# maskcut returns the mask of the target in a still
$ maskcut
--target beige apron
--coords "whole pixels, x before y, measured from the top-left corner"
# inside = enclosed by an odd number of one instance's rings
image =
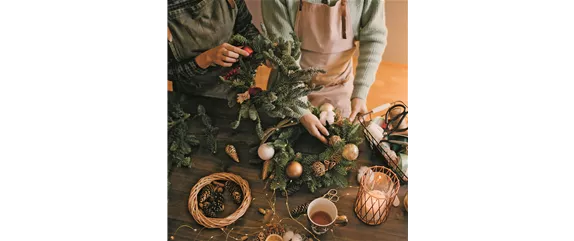
[[[319,106],[325,103],[329,103],[341,110],[344,117],[348,117],[351,112],[351,104],[350,99],[352,94],[354,77],[353,70],[353,56],[356,49],[356,45],[354,41],[354,37],[347,0],[340,0],[333,6],[311,3],[301,0],[295,23],[295,32],[301,41],[301,52],[302,52],[300,64],[303,69],[314,67],[321,68],[328,73],[317,75],[313,80],[314,83],[325,86],[322,90],[312,93],[308,96],[308,100],[315,106]]]

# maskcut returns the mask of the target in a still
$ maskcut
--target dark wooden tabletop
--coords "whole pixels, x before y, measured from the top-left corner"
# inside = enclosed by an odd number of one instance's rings
[[[215,126],[220,128],[217,138],[218,142],[218,150],[216,154],[212,154],[206,147],[194,148],[192,157],[193,163],[192,168],[174,168],[169,178],[171,185],[168,195],[168,237],[172,235],[179,226],[185,224],[189,225],[198,231],[182,227],[177,233],[176,240],[226,240],[226,236],[220,229],[204,229],[196,223],[188,210],[187,206],[190,190],[200,178],[218,172],[229,172],[239,175],[248,181],[254,199],[244,216],[226,230],[233,229],[228,240],[232,237],[239,238],[246,233],[252,233],[263,224],[263,216],[258,212],[258,208],[270,208],[268,200],[272,200],[272,193],[260,178],[261,166],[249,164],[249,160],[257,157],[257,153],[251,153],[250,149],[257,146],[259,142],[254,130],[254,123],[249,120],[243,120],[241,126],[235,130],[230,128],[230,122],[236,119],[237,108],[229,109],[226,101],[195,97],[186,101],[184,107],[189,113],[194,113],[198,103],[204,105]],[[340,215],[346,215],[350,221],[346,227],[336,227],[333,231],[317,237],[323,240],[370,240],[395,241],[408,239],[408,214],[405,210],[402,202],[407,190],[406,184],[400,187],[399,195],[401,202],[400,207],[392,207],[388,219],[382,224],[378,226],[370,226],[363,223],[358,219],[353,210],[354,203],[357,191],[357,173],[354,169],[349,176],[350,187],[342,188],[337,188],[340,198],[336,205]],[[325,193],[331,188],[325,188],[313,193],[309,192],[305,187],[289,198],[289,208],[292,209]],[[365,142],[359,148],[361,152],[357,161],[359,166],[382,165],[382,161],[375,157]],[[288,218],[289,216],[285,198],[277,193],[275,207],[277,215],[282,218]],[[241,162],[237,163],[227,156],[224,150],[226,144],[233,144],[237,149]],[[224,215],[232,213],[237,206],[230,201],[226,199]],[[189,123],[191,131],[200,133],[202,126],[199,121]],[[283,223],[305,232],[299,224],[287,219]],[[304,215],[296,219],[309,229],[308,218]],[[264,128],[274,124],[278,121],[265,119]],[[309,137],[299,141],[307,143],[314,143],[313,139]]]

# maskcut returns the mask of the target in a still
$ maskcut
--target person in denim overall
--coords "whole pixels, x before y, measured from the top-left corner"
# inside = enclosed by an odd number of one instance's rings
[[[227,44],[233,34],[240,34],[248,39],[252,39],[259,34],[258,30],[251,22],[251,15],[246,6],[244,0],[168,0],[168,80],[173,81],[173,91],[187,94],[198,95],[216,98],[225,98],[228,88],[220,82],[219,77],[225,73],[232,64],[236,62],[240,54],[247,57],[248,53],[237,46]]]

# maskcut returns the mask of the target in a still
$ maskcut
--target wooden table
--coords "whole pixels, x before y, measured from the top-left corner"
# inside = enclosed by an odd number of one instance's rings
[[[249,120],[242,120],[241,126],[236,130],[231,129],[230,123],[237,118],[237,108],[228,109],[226,100],[221,100],[199,97],[194,97],[185,102],[184,109],[188,112],[194,114],[198,103],[204,105],[215,126],[220,128],[218,136],[218,150],[216,154],[212,154],[204,147],[194,149],[192,159],[193,164],[192,168],[174,168],[169,178],[171,185],[168,195],[168,237],[173,234],[180,225],[186,224],[196,228],[197,232],[187,228],[180,229],[177,233],[176,240],[218,240],[226,240],[226,235],[218,229],[204,229],[200,232],[202,227],[195,222],[188,210],[187,206],[190,190],[199,179],[212,173],[225,171],[237,174],[249,182],[254,199],[244,216],[232,225],[234,229],[230,236],[240,238],[243,234],[256,232],[258,229],[249,229],[245,227],[260,227],[263,223],[263,216],[258,212],[258,208],[270,208],[267,200],[271,199],[272,193],[268,188],[264,188],[265,182],[260,179],[260,165],[254,165],[247,163],[251,159],[256,158],[258,154],[248,152],[252,148],[258,146],[259,142],[254,129],[254,123]],[[408,214],[404,209],[402,202],[407,190],[407,185],[402,185],[399,194],[401,206],[393,207],[386,222],[378,226],[370,226],[363,223],[358,219],[353,210],[357,190],[357,173],[354,169],[349,176],[350,187],[337,189],[341,199],[336,203],[340,215],[346,215],[350,223],[345,227],[336,227],[333,232],[318,236],[321,240],[371,240],[394,241],[408,239]],[[289,198],[289,208],[292,209],[327,192],[329,188],[319,190],[315,193],[310,193],[305,187]],[[364,142],[359,146],[361,153],[358,160],[358,165],[383,165]],[[275,209],[280,218],[289,217],[285,202],[285,198],[277,194]],[[233,144],[237,149],[241,162],[237,163],[227,156],[224,150],[226,144]],[[224,215],[233,212],[237,206],[226,198]],[[190,122],[191,132],[200,133],[202,126],[199,122]],[[264,129],[279,121],[262,117]],[[303,228],[289,219],[285,223],[304,232]],[[296,219],[309,228],[308,220],[304,215]],[[320,144],[310,137],[300,140],[304,144],[310,143]]]

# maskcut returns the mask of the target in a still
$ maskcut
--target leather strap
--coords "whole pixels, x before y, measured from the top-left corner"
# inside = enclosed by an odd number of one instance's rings
[[[172,42],[172,35],[168,26],[168,41],[171,42]]]

